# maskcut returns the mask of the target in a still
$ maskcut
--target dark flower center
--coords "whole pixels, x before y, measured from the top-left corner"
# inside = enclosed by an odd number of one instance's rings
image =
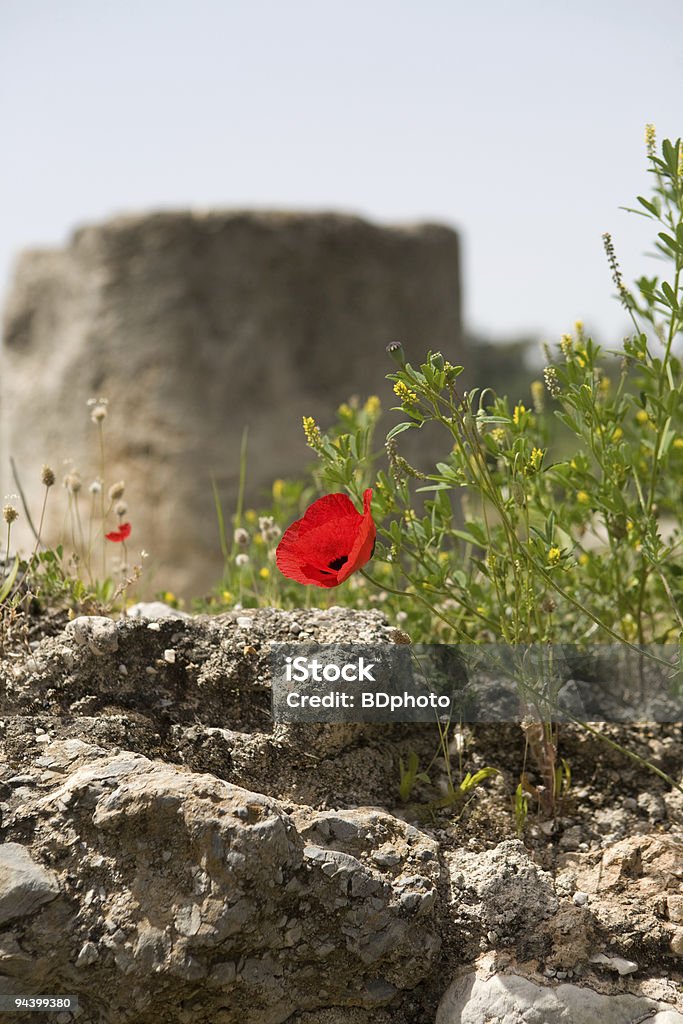
[[[328,563],[328,567],[333,570],[338,571],[348,560],[348,556],[342,555]]]

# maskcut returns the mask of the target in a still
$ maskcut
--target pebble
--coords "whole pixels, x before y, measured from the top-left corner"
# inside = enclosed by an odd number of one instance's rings
[[[654,822],[666,820],[667,812],[666,804],[663,798],[658,794],[647,792],[642,792],[637,799],[637,805],[639,810],[646,813],[650,820]]]
[[[176,664],[176,653],[175,649],[166,649],[163,655],[164,661],[170,664]]]
[[[589,895],[582,891],[576,891],[572,898],[574,904],[579,907],[586,905],[589,899]]]
[[[591,963],[617,972],[621,976],[625,976],[634,973],[639,969],[637,963],[618,956],[608,956],[603,953],[600,953],[590,958]]]
[[[238,628],[243,629],[249,629],[253,626],[253,622],[250,617],[242,616],[238,616],[236,620],[236,624]]]
[[[111,619],[101,616],[79,616],[67,624],[64,631],[71,636],[77,645],[87,647],[93,655],[100,656],[115,652],[118,648],[118,636],[116,623]]]
[[[161,627],[159,621],[151,621],[147,623],[147,629],[151,631],[159,632]]]

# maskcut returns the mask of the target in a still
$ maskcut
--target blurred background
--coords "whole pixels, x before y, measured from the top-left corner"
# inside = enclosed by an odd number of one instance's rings
[[[40,505],[42,462],[84,481],[124,479],[135,545],[152,550],[156,577],[188,595],[206,589],[216,578],[217,536],[213,486],[228,511],[238,502],[244,427],[251,431],[245,494],[250,502],[270,500],[273,479],[301,477],[311,459],[301,431],[302,414],[329,424],[341,402],[377,393],[385,410],[394,404],[385,345],[400,337],[414,362],[431,346],[466,366],[465,386],[486,386],[529,404],[529,385],[544,363],[539,341],[554,343],[580,319],[601,344],[617,347],[631,327],[613,292],[601,235],[610,230],[626,281],[656,271],[643,255],[653,239],[651,223],[618,208],[649,192],[643,127],[652,121],[660,139],[681,131],[683,4],[662,0],[653,16],[640,3],[599,0],[474,4],[441,0],[349,0],[344,4],[307,0],[117,0],[4,0],[0,5],[0,95],[3,135],[0,284],[7,294],[0,366],[0,494],[19,488],[9,460],[15,458],[31,505]],[[105,467],[86,403],[102,395],[110,400]],[[437,455],[427,429],[405,440],[407,456],[426,468]],[[56,502],[45,532],[60,537]],[[99,533],[114,525],[100,508]]]
[[[59,0],[4,0],[0,8],[0,71],[3,135],[0,259],[0,281],[6,286],[14,253],[23,248],[63,243],[74,226],[122,212],[164,208],[231,207],[339,210],[387,222],[427,219],[454,226],[462,237],[463,318],[468,332],[495,341],[531,336],[554,340],[579,317],[605,342],[628,328],[614,300],[600,233],[612,232],[626,278],[643,271],[642,252],[650,238],[646,225],[617,209],[647,189],[643,140],[644,123],[654,121],[660,138],[681,131],[683,4],[664,0],[652,12],[640,2],[600,0],[464,3],[457,0],[348,0],[343,4],[313,0],[137,0]]]

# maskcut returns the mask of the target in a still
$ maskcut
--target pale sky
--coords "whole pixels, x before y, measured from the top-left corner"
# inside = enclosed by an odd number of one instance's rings
[[[455,0],[218,0],[0,0],[0,115],[2,123],[0,285],[6,286],[13,255],[21,248],[62,244],[75,226],[120,213],[162,208],[255,207],[354,212],[383,223],[430,219],[459,229],[463,248],[464,315],[468,328],[497,339],[528,333],[553,341],[579,317],[607,344],[618,342],[629,327],[615,299],[602,250],[601,232],[611,230],[626,280],[656,270],[642,254],[651,238],[649,223],[618,210],[648,189],[643,136],[645,122],[655,122],[659,138],[683,133],[683,3],[597,0],[494,0],[477,4]]]

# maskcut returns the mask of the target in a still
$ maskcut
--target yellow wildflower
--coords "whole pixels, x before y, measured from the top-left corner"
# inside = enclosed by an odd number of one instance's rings
[[[538,447],[534,447],[532,450],[529,463],[531,471],[538,471],[541,465],[543,459],[544,451]]]
[[[649,420],[649,414],[644,410],[642,409],[637,411],[635,418],[638,423],[642,425],[646,424]]]
[[[272,486],[272,495],[274,500],[278,501],[282,499],[285,487],[285,481],[279,478],[274,480]]]
[[[350,406],[346,403],[342,403],[338,408],[337,412],[339,416],[344,417],[352,417],[353,412]]]
[[[578,503],[585,504],[590,504],[590,496],[587,492],[583,490],[579,490],[576,495]]]
[[[410,389],[408,387],[403,381],[397,381],[393,387],[394,392],[401,401],[410,404],[414,404],[418,402],[418,397],[416,393]]]
[[[264,580],[268,579],[270,575],[270,570],[266,567],[262,567],[259,571],[259,577]]]
[[[364,406],[364,412],[370,416],[377,416],[381,411],[381,403],[379,397],[376,395],[370,395],[368,398]]]
[[[683,438],[678,437],[673,440],[673,448],[679,450],[683,450]]]
[[[626,613],[621,620],[621,627],[623,636],[630,641],[636,638],[637,634],[637,626],[634,618],[630,613]]]
[[[224,590],[221,595],[222,599],[225,604],[230,604],[233,600],[233,594],[228,590]]]
[[[307,445],[318,452],[322,447],[322,438],[320,430],[314,418],[309,416],[302,417],[303,428]]]
[[[621,427],[616,427],[612,435],[613,441],[619,441],[623,436],[623,431]]]
[[[580,554],[578,558],[578,562],[581,566],[585,567],[589,562],[589,555],[585,553]]]
[[[558,547],[554,546],[549,549],[548,554],[548,564],[552,566],[556,565],[560,561],[561,555],[561,551]]]
[[[527,411],[525,407],[522,403],[518,403],[515,407],[513,411],[513,421],[514,425],[519,426],[521,418]]]
[[[535,412],[540,415],[544,409],[544,384],[539,380],[535,380],[531,382],[530,389]]]

